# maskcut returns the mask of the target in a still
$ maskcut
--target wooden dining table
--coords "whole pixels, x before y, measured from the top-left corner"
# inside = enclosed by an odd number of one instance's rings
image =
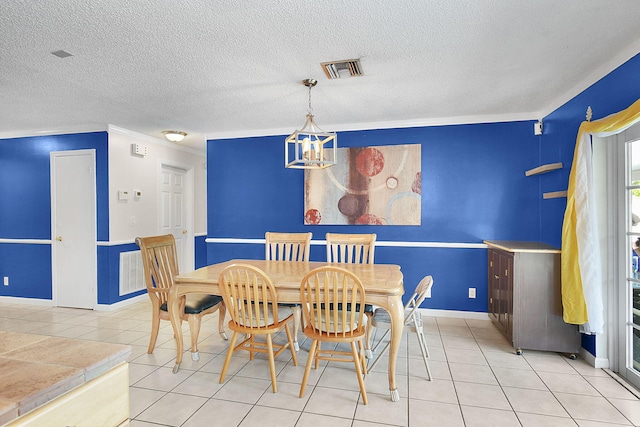
[[[191,272],[178,275],[168,297],[168,310],[177,343],[177,354],[174,374],[179,369],[183,355],[183,342],[180,311],[180,298],[189,293],[220,294],[218,282],[220,272],[227,266],[240,263],[247,264],[260,268],[270,277],[275,287],[279,303],[300,303],[300,284],[303,277],[310,271],[316,268],[333,264],[325,262],[302,262],[234,259],[228,261],[203,267]],[[404,293],[403,276],[398,265],[388,264],[350,264],[340,263],[339,266],[352,272],[360,278],[365,288],[364,302],[381,307],[389,312],[391,319],[391,336],[388,371],[389,387],[392,401],[400,401],[395,379],[396,361],[403,333],[404,321],[404,309],[402,298]]]

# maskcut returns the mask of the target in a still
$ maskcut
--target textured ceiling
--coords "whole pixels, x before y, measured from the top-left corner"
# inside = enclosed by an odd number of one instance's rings
[[[103,128],[108,124],[161,139],[161,130],[174,129],[190,133],[182,144],[204,151],[204,138],[289,133],[303,125],[307,107],[307,90],[299,81],[309,77],[320,80],[312,92],[312,104],[317,123],[326,130],[536,119],[547,114],[640,51],[640,0],[463,0],[433,1],[419,0],[179,0],[2,0],[0,8],[0,137]],[[328,81],[319,63],[359,57],[364,76]],[[62,49],[74,56],[62,59],[50,53]]]

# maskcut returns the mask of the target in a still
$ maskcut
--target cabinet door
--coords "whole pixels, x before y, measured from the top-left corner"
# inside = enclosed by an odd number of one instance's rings
[[[512,341],[513,335],[513,263],[514,259],[513,254],[505,252],[501,252],[499,256],[500,260],[499,268],[500,304],[500,310],[499,323],[504,327],[505,334],[510,341]]]
[[[512,304],[513,298],[512,285],[513,281],[510,272],[513,268],[513,258],[512,254],[497,250],[489,249],[488,254],[488,279],[489,305],[488,309],[490,317],[507,338],[511,341],[512,335]]]
[[[499,286],[499,277],[498,273],[499,269],[499,257],[496,251],[489,249],[488,252],[488,312],[490,317],[494,322],[498,322],[499,304],[500,299]]]

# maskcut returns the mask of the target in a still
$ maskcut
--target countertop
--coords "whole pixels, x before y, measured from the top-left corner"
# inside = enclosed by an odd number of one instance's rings
[[[561,250],[550,245],[544,243],[528,241],[518,241],[498,240],[494,241],[488,240],[483,241],[487,246],[492,247],[510,252],[524,252],[547,253],[561,253]]]
[[[116,366],[126,361],[132,350],[126,345],[89,341],[12,332],[0,331],[0,426],[99,376]]]

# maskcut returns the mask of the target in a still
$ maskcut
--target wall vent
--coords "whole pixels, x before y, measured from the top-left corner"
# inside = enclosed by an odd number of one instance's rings
[[[336,79],[341,78],[361,76],[363,75],[359,59],[350,59],[352,60],[347,60],[327,62],[321,63],[322,68],[329,79]]]
[[[50,53],[60,58],[66,58],[74,55],[70,53],[63,50],[57,50],[59,51],[54,51]]]
[[[144,282],[144,277],[141,253],[138,249],[137,251],[123,252],[120,253],[119,295],[121,296],[146,289]]]

